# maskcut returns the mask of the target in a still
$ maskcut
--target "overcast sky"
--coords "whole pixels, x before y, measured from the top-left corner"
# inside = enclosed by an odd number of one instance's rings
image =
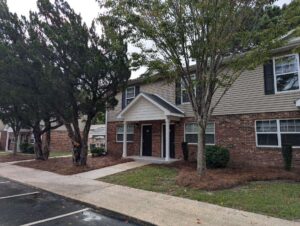
[[[99,5],[97,4],[95,0],[67,0],[67,1],[75,11],[80,13],[85,22],[89,25],[90,25],[93,19],[98,16],[100,9]],[[17,14],[22,15],[28,16],[30,10],[36,11],[37,7],[36,6],[36,0],[7,0],[8,5],[10,9],[12,12],[16,12]],[[281,6],[286,3],[290,3],[292,1],[290,0],[279,0],[274,4]],[[143,68],[142,70],[138,71],[132,73],[132,78],[135,78],[139,76],[144,70]],[[131,47],[130,46],[129,51],[133,51],[134,49],[135,48]]]

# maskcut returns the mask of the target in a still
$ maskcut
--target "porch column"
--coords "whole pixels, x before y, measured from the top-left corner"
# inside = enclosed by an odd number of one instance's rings
[[[127,157],[127,123],[128,122],[124,121],[123,134],[123,152],[122,157],[125,158]]]
[[[165,161],[169,161],[170,159],[170,119],[167,117],[165,121],[166,126],[165,128],[166,140],[165,144],[166,148],[165,147],[166,152]]]

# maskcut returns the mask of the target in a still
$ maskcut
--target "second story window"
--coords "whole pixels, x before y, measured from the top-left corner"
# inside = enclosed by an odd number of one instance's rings
[[[129,87],[126,89],[125,96],[126,105],[128,105],[135,97],[135,91],[136,93],[135,88],[135,86],[131,86],[133,87]]]
[[[188,103],[190,102],[188,94],[188,92],[183,81],[181,81],[181,103]],[[195,80],[195,75],[191,75],[192,82],[193,81]],[[196,90],[194,86],[194,90],[196,93]]]
[[[299,90],[300,71],[299,66],[299,56],[295,54],[291,55],[287,55],[282,57],[274,58],[274,68],[275,84],[275,88],[277,93],[282,92],[297,90]]]

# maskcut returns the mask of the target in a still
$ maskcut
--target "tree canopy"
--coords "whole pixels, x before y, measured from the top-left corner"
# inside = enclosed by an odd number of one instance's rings
[[[199,1],[191,0],[157,0],[153,1],[139,0],[104,0],[101,5],[107,9],[101,18],[108,21],[113,25],[118,24],[123,31],[128,35],[128,39],[142,49],[141,54],[133,54],[133,60],[137,60],[135,65],[146,65],[148,69],[144,76],[159,74],[163,77],[182,82],[193,109],[195,119],[199,127],[198,144],[198,170],[200,174],[206,170],[204,153],[205,143],[205,131],[207,123],[217,105],[233,83],[244,70],[251,69],[260,64],[267,58],[270,50],[278,46],[281,42],[280,37],[290,30],[291,20],[288,20],[285,13],[281,13],[279,9],[270,5],[275,1],[269,0],[242,0],[238,1],[216,0],[203,0]],[[145,40],[153,45],[145,45]]]

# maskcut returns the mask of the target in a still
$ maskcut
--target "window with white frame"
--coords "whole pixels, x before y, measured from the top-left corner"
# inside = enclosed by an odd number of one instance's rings
[[[126,105],[128,105],[135,97],[135,86],[131,86],[133,87],[129,87],[126,89],[125,96]]]
[[[279,144],[278,138],[278,134],[277,121],[275,120],[268,120],[264,121],[257,121],[256,124],[257,141],[257,145],[260,146],[278,146]]]
[[[198,125],[195,123],[189,123],[185,124],[185,141],[190,144],[197,144],[198,138]],[[215,125],[213,122],[209,122],[207,125],[206,132],[205,137],[206,135],[206,145],[214,145],[215,143]]]
[[[188,92],[184,83],[182,79],[181,84],[181,103],[188,103],[190,102],[188,94]],[[193,81],[195,80],[195,75],[191,75],[192,82]],[[196,91],[195,87],[194,90],[195,91]]]
[[[256,132],[257,146],[266,147],[281,147],[285,144],[289,144],[293,146],[300,146],[300,119],[290,119],[286,120],[270,120],[256,121]]]
[[[294,146],[300,146],[300,119],[296,119],[298,120],[280,120],[280,126],[281,140],[282,144],[290,144]]]
[[[118,127],[117,125],[117,131],[116,138],[117,142],[123,142],[124,127],[123,125],[119,125]],[[134,130],[134,126],[132,125],[127,125],[127,142],[132,142],[133,140]]]
[[[281,57],[274,58],[274,71],[276,92],[284,92],[288,91],[299,90],[300,71],[299,66],[299,55],[297,54],[292,54],[294,55],[289,55]]]

